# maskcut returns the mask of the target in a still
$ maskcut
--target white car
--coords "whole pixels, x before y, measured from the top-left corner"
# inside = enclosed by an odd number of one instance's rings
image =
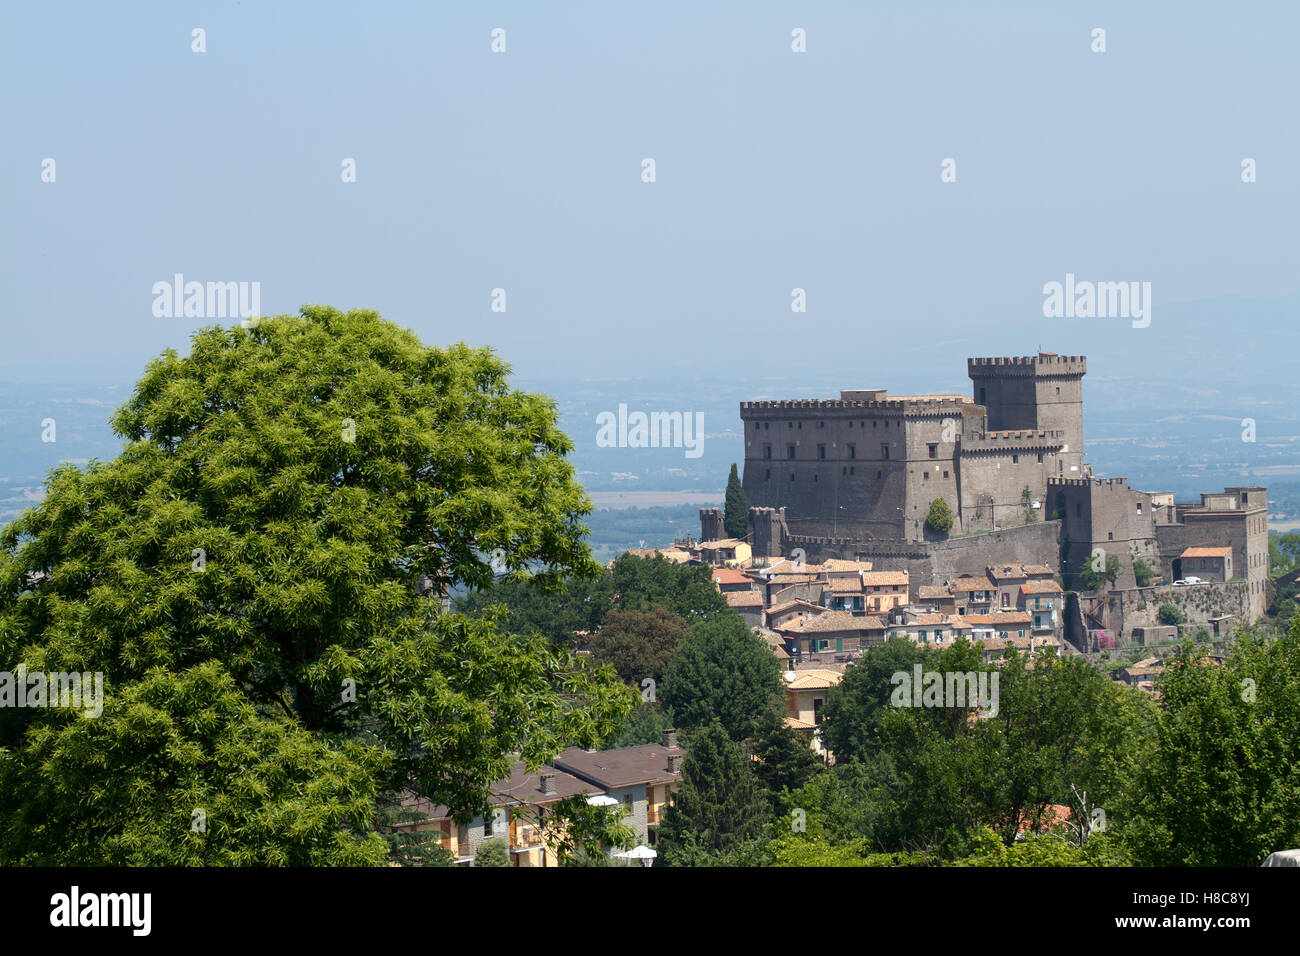
[[[1206,583],[1204,580],[1194,576],[1189,576],[1183,579],[1183,580],[1186,585],[1194,585]]]
[[[1189,582],[1183,579],[1173,581],[1173,586],[1186,586]]]

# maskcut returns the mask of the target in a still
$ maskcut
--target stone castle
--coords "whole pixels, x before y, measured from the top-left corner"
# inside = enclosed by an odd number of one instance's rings
[[[884,389],[842,391],[839,399],[744,402],[739,406],[745,434],[743,485],[749,504],[749,540],[756,558],[776,558],[801,549],[810,561],[833,557],[872,561],[877,569],[908,570],[917,584],[936,583],[1004,561],[1048,565],[1075,588],[1079,570],[1098,550],[1121,561],[1116,587],[1134,587],[1133,561],[1139,559],[1169,581],[1182,576],[1182,555],[1188,548],[1229,547],[1232,567],[1249,592],[1252,617],[1258,618],[1266,605],[1267,553],[1266,489],[1244,486],[1202,496],[1199,504],[1175,503],[1172,494],[1136,491],[1122,478],[1096,479],[1084,458],[1082,411],[1086,357],[1041,352],[1034,356],[967,359],[972,395],[934,394],[889,397]],[[952,515],[952,526],[945,534],[926,527],[926,518],[935,499],[943,499]],[[701,519],[704,540],[723,539],[721,512],[704,508]]]

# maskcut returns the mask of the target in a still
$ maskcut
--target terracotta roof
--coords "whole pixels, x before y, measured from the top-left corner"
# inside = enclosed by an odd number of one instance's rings
[[[1033,580],[1024,582],[1020,587],[1020,593],[1025,594],[1056,593],[1063,593],[1061,586],[1054,580]]]
[[[696,550],[713,550],[729,548],[733,548],[742,543],[741,539],[731,538],[726,538],[701,542],[696,545]]]
[[[768,582],[774,585],[785,585],[805,583],[816,583],[818,580],[818,575],[810,573],[780,573],[767,577]]]
[[[751,583],[751,579],[741,570],[733,568],[720,568],[713,571],[712,578],[715,584],[747,584]]]
[[[803,610],[815,611],[818,613],[824,613],[827,609],[821,606],[802,599],[794,599],[789,601],[783,602],[768,609],[768,616],[777,615],[801,606]]]
[[[951,615],[936,613],[917,614],[914,619],[903,625],[891,625],[895,626],[910,626],[933,627],[945,626],[954,629],[968,629],[972,626],[965,616],[955,614]]]
[[[636,557],[651,558],[658,555],[672,561],[689,561],[691,556],[688,550],[675,547],[666,547],[662,548],[638,548],[628,549],[625,553]]]
[[[835,578],[826,583],[825,587],[832,591],[832,593],[862,593],[863,589],[863,584],[859,577],[854,577],[850,578]]]
[[[968,614],[967,619],[974,625],[985,625],[998,626],[1003,625],[1030,624],[1032,620],[1031,616],[1028,612],[1018,611],[1004,611],[988,614]]]
[[[952,597],[951,593],[946,585],[922,585],[917,588],[917,593],[918,599],[943,599]]]
[[[857,630],[883,630],[885,626],[883,619],[877,616],[855,615],[845,611],[828,611],[821,615],[781,626],[780,630],[798,633],[816,633]]]
[[[862,574],[862,582],[864,586],[906,586],[909,582],[909,572],[885,571],[867,571]]]
[[[869,561],[855,561],[831,558],[826,560],[821,564],[819,570],[824,572],[871,571],[873,564]]]
[[[1024,565],[1024,570],[1028,576],[1053,576],[1054,572],[1049,567],[1042,565]]]
[[[999,578],[1010,578],[1027,577],[1026,571],[1024,566],[1019,564],[1004,564],[1000,565],[987,566],[987,571],[988,575],[995,580]]]
[[[780,635],[772,633],[767,633],[762,635],[764,640],[775,655],[779,658],[788,659],[789,655],[784,646],[784,642]]]
[[[817,668],[811,668],[793,672],[795,674],[794,681],[786,680],[786,688],[793,690],[812,690],[826,688],[836,685],[843,679],[843,673],[833,670]]]
[[[764,603],[763,595],[757,591],[750,591],[728,592],[724,596],[729,606],[735,608],[762,607]]]
[[[1181,553],[1180,558],[1221,558],[1230,555],[1232,551],[1231,547],[1189,547]]]
[[[948,582],[948,587],[953,594],[975,591],[991,591],[996,589],[993,583],[986,578],[958,578]]]
[[[815,730],[817,726],[816,722],[805,721],[795,717],[788,716],[784,718],[785,725],[794,730]]]

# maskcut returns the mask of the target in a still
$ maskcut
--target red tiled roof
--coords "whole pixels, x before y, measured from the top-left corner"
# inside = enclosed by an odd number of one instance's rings
[[[1230,555],[1232,551],[1231,547],[1189,547],[1182,552],[1180,558],[1221,558]]]

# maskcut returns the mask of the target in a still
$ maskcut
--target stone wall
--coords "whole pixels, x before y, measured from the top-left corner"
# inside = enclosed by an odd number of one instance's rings
[[[1154,627],[1160,624],[1158,617],[1159,608],[1167,602],[1182,610],[1185,619],[1183,630],[1192,634],[1201,626],[1209,627],[1209,618],[1231,615],[1234,625],[1250,621],[1251,606],[1249,590],[1245,582],[1229,582],[1180,587],[1165,585],[1155,587],[1114,590],[1105,595],[1100,609],[1103,625],[1126,641],[1130,640],[1133,627]]]
[[[1062,524],[1064,574],[1067,588],[1082,588],[1078,572],[1097,550],[1120,559],[1120,570],[1114,586],[1118,588],[1137,587],[1132,568],[1135,559],[1142,558],[1159,577],[1167,572],[1162,563],[1162,553],[1157,541],[1152,495],[1130,489],[1125,478],[1086,479],[1048,479],[1047,516],[1060,520]]]
[[[863,541],[792,535],[788,538],[786,556],[795,547],[803,548],[810,563],[836,558],[872,561],[873,570],[908,571],[911,586],[938,584],[966,574],[983,574],[989,565],[1012,563],[1044,565],[1058,573],[1058,522],[1047,521],[998,531],[952,537],[925,542],[880,539]]]

